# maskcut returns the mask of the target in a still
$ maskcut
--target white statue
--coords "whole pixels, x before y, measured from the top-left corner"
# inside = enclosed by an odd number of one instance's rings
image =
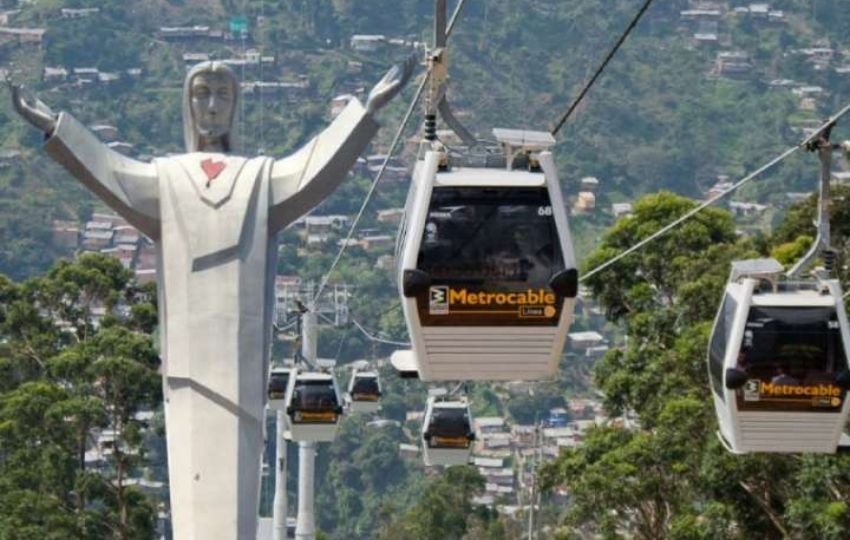
[[[252,540],[256,538],[267,375],[274,313],[274,283],[277,250],[276,233],[333,193],[378,129],[373,115],[400,91],[415,65],[410,61],[394,68],[372,89],[365,107],[354,99],[325,130],[291,156],[278,160],[267,157],[246,158],[230,155],[232,127],[239,94],[238,80],[228,66],[214,61],[197,65],[185,76],[183,107],[186,153],[142,163],[112,151],[66,111],[56,115],[44,103],[11,84],[13,106],[28,121],[46,133],[45,151],[119,214],[156,242],[158,253],[158,293],[173,536],[179,540]]]

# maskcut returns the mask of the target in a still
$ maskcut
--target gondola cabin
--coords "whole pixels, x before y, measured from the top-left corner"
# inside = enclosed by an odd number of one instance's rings
[[[287,394],[287,404],[286,411],[288,418],[289,429],[288,438],[297,441],[328,442],[333,440],[343,411],[342,404],[335,380],[332,374],[321,372],[300,372],[291,377]]]
[[[289,380],[294,368],[282,367],[275,367],[270,371],[267,389],[267,396],[268,400],[267,404],[269,409],[283,411],[286,409],[286,396],[289,384]]]
[[[715,322],[708,353],[709,376],[723,444],[733,453],[766,452],[835,452],[848,415],[847,390],[850,383],[848,368],[848,323],[842,299],[842,292],[837,280],[814,280],[802,282],[779,281],[783,267],[772,258],[733,262],[731,277]]]
[[[446,154],[430,150],[416,163],[399,239],[399,288],[412,346],[410,351],[396,351],[391,363],[404,375],[414,374],[423,380],[532,380],[552,376],[557,369],[573,312],[578,278],[566,212],[552,154],[547,150],[555,141],[548,133],[508,130],[493,130],[503,147],[503,155],[485,156],[475,167],[464,163],[448,167]]]
[[[443,398],[429,397],[423,424],[422,438],[424,463],[428,466],[439,465],[448,466],[466,464],[470,458],[475,437],[472,427],[472,418],[467,399],[461,398],[454,400],[448,400]]]
[[[374,371],[368,371],[354,370],[349,384],[347,396],[346,396],[349,408],[352,412],[373,413],[378,411],[380,407],[381,387],[378,373]]]

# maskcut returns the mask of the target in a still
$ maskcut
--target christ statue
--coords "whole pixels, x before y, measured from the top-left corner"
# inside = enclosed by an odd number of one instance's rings
[[[365,106],[354,98],[329,126],[293,154],[278,160],[264,156],[249,158],[231,154],[233,124],[239,98],[239,83],[233,72],[222,62],[205,62],[190,69],[184,81],[182,104],[186,153],[140,162],[111,150],[68,112],[54,113],[47,105],[16,85],[10,85],[14,107],[23,118],[45,133],[45,151],[98,197],[156,243],[158,254],[157,272],[162,364],[173,533],[178,540],[252,540],[256,538],[266,388],[274,315],[274,288],[278,232],[324,200],[336,189],[379,128],[374,115],[398,93],[412,72],[414,62],[410,60],[390,70],[370,92]]]

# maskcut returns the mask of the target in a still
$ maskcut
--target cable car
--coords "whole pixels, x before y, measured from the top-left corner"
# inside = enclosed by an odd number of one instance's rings
[[[285,411],[286,407],[286,396],[290,378],[293,368],[285,367],[273,367],[270,373],[267,388],[268,405],[269,409],[274,410]]]
[[[734,262],[723,300],[715,321],[708,352],[708,368],[719,425],[719,436],[725,447],[733,453],[766,452],[808,452],[835,453],[848,415],[847,391],[850,386],[850,372],[848,368],[848,322],[838,281],[830,279],[795,282],[778,280],[784,268],[772,258]]]
[[[569,327],[577,291],[578,276],[564,204],[552,154],[546,150],[555,142],[549,133],[495,129],[494,134],[502,145],[502,153],[448,167],[448,157],[444,152],[430,150],[416,163],[399,240],[397,257],[399,289],[413,349],[394,353],[391,362],[405,376],[417,376],[423,380],[532,380],[552,376],[557,369]]]
[[[286,408],[289,427],[288,438],[297,441],[328,442],[333,441],[339,421],[343,412],[339,393],[335,379],[332,374],[323,372],[300,372],[291,377],[287,393]]]
[[[379,401],[381,396],[381,387],[378,373],[374,371],[368,371],[354,370],[350,381],[346,398],[349,408],[353,412],[373,413],[378,411],[380,407]]]
[[[472,427],[472,418],[467,399],[463,397],[456,400],[448,400],[431,396],[428,400],[428,404],[422,430],[423,454],[425,465],[455,465],[466,464],[470,458],[475,437]]]

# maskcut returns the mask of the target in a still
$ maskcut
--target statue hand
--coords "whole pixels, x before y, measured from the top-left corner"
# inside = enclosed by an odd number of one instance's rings
[[[48,134],[52,134],[56,124],[56,115],[49,107],[22,86],[7,82],[10,90],[14,108],[24,119],[37,128]]]
[[[373,88],[370,92],[367,100],[366,107],[368,113],[373,114],[386,105],[403,87],[409,79],[417,63],[417,57],[412,53],[403,64],[393,66],[387,73]]]

